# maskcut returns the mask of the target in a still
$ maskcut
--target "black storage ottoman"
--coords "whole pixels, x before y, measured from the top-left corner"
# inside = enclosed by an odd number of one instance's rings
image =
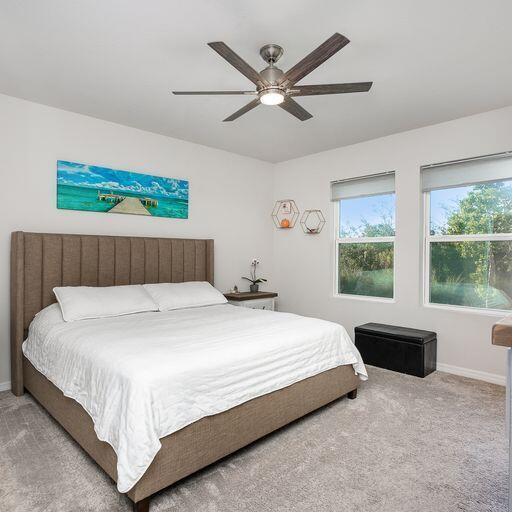
[[[437,348],[437,338],[435,332],[375,323],[368,323],[355,328],[355,344],[360,352],[364,362],[371,365],[420,377],[424,377],[436,370]]]

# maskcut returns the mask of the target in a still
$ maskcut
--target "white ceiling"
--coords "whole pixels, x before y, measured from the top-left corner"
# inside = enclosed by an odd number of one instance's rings
[[[316,0],[281,0],[274,2],[231,0],[107,0],[0,0],[0,92],[72,111],[273,162],[280,161],[512,104],[512,0]],[[170,95],[170,90],[253,89],[252,84],[205,44],[210,41],[224,41],[259,71],[265,66],[258,52],[263,43],[276,42],[286,50],[279,64],[285,71],[336,31],[351,39],[350,44],[304,79],[302,84],[375,81],[370,93],[301,98],[297,100],[315,116],[310,121],[300,122],[278,107],[261,106],[231,124],[220,121],[250,100],[246,97],[187,97]]]

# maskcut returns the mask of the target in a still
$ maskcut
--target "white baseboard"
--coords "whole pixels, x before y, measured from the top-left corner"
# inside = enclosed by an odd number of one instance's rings
[[[437,366],[437,370],[444,372],[475,379],[480,380],[499,385],[506,386],[506,376],[499,375],[481,371],[455,366],[438,363]]]
[[[0,384],[0,392],[3,391],[7,391],[11,389],[11,382],[9,381],[1,383]]]

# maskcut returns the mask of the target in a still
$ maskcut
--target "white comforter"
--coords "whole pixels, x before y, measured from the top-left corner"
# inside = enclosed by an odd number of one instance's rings
[[[98,438],[109,443],[117,453],[118,491],[128,492],[142,476],[161,447],[160,439],[204,417],[224,411],[252,399],[340,365],[351,364],[362,379],[367,377],[366,370],[359,354],[343,327],[331,322],[289,314],[221,305],[165,312],[142,313],[112,318],[64,322],[58,305],[54,304],[39,313],[31,324],[28,337],[23,346],[24,353],[33,365],[68,396],[79,402],[93,419]]]

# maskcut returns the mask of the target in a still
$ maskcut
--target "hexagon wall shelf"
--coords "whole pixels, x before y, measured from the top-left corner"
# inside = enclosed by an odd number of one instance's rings
[[[299,211],[294,200],[287,199],[285,200],[280,200],[276,201],[272,214],[272,218],[276,228],[283,229],[289,229],[294,227],[297,219],[299,215]]]
[[[319,234],[322,230],[326,222],[321,210],[315,209],[308,209],[303,212],[300,223],[305,234]]]

